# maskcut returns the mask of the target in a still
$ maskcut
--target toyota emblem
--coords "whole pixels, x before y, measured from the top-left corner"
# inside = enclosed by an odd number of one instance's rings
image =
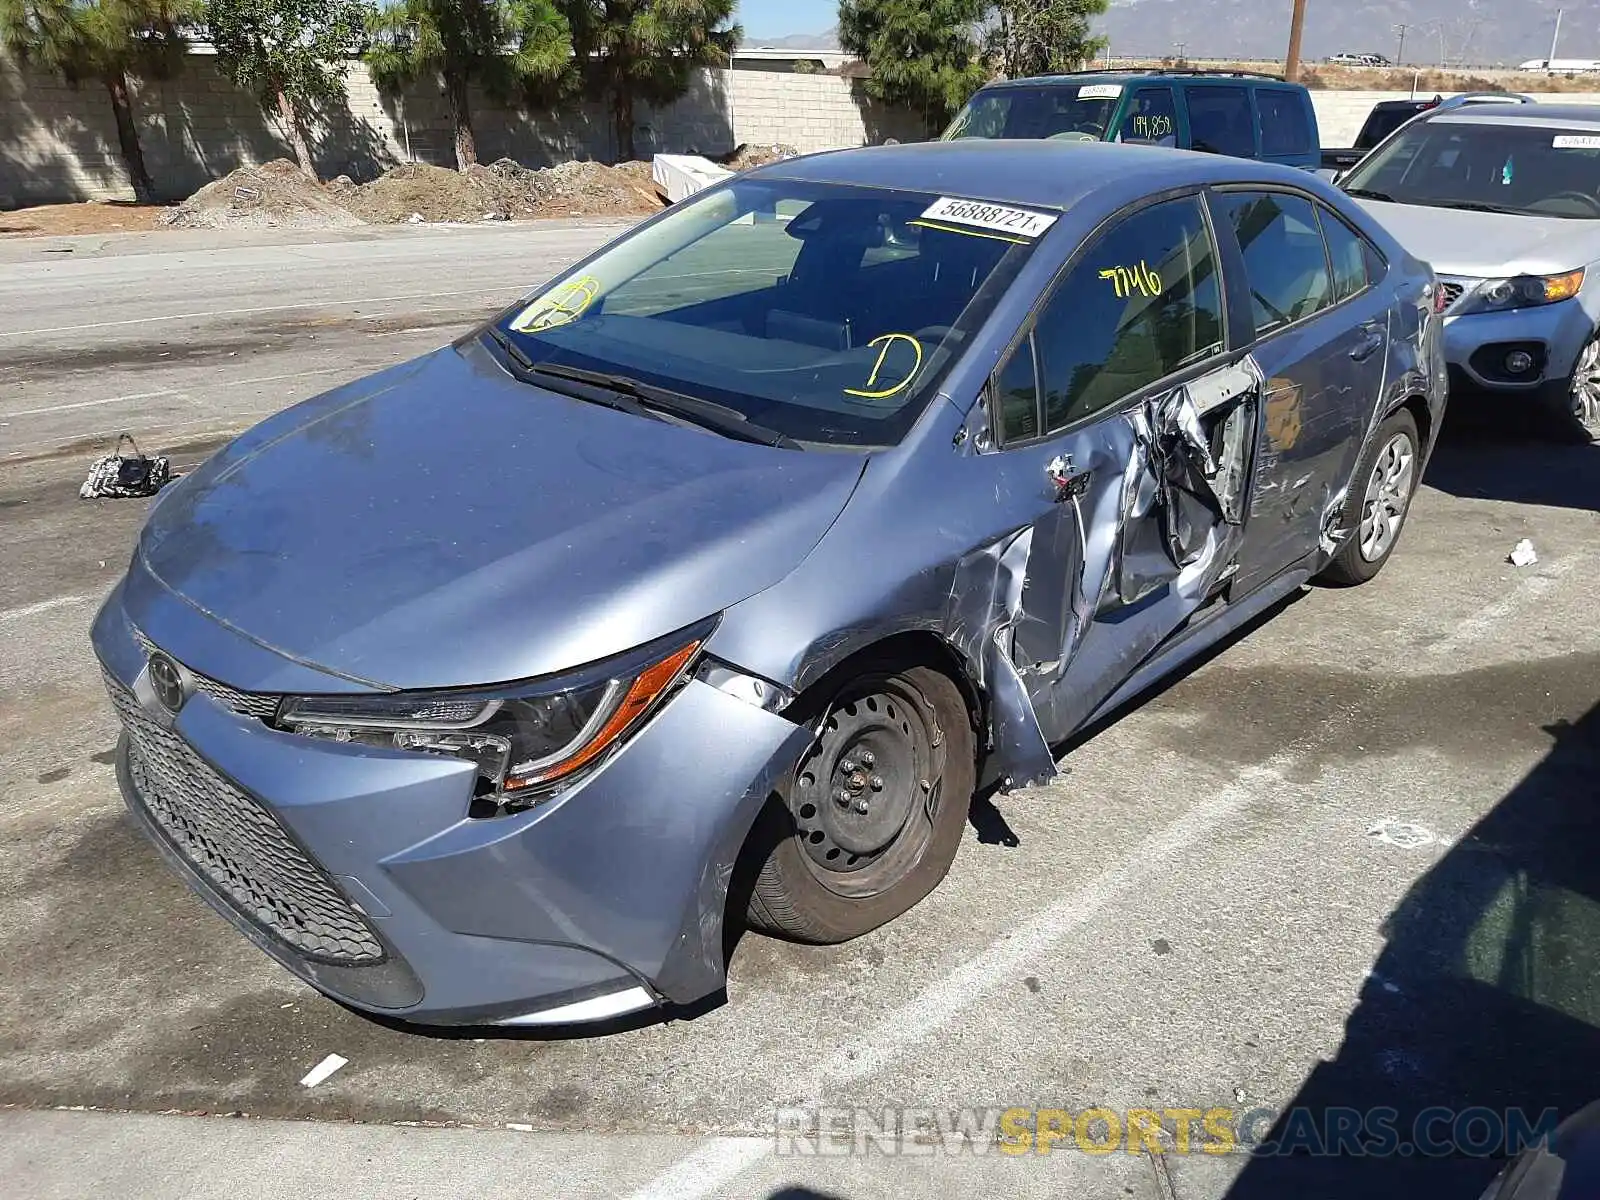
[[[166,710],[175,714],[181,709],[186,698],[183,677],[176,663],[163,654],[157,653],[150,657],[147,670],[151,689],[155,697]]]

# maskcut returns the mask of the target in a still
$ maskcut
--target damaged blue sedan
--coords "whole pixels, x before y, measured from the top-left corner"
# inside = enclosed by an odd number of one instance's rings
[[[1235,159],[1125,146],[957,141],[796,159],[739,176],[641,225],[454,345],[287,410],[245,434],[160,497],[92,636],[123,731],[116,768],[127,807],[175,872],[269,956],[342,1003],[424,1024],[567,1024],[701,1001],[725,986],[725,928],[741,922],[806,943],[845,941],[895,918],[929,894],[953,864],[974,791],[1048,780],[1056,746],[1312,580],[1368,581],[1392,555],[1444,412],[1445,378],[1434,276],[1347,198],[1306,173]]]

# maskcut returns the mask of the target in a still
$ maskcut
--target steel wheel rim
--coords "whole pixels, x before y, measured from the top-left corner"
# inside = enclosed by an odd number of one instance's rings
[[[1572,414],[1582,427],[1592,435],[1600,434],[1600,337],[1586,345],[1574,370],[1570,394]]]
[[[926,699],[901,679],[881,678],[861,681],[832,705],[810,750],[797,768],[789,802],[807,868],[832,892],[852,899],[875,895],[898,883],[921,859],[930,844],[941,792],[944,736]]]
[[[1398,432],[1387,441],[1376,460],[1365,491],[1362,520],[1358,531],[1360,554],[1368,563],[1381,561],[1390,551],[1398,538],[1415,485],[1415,448],[1409,436]]]

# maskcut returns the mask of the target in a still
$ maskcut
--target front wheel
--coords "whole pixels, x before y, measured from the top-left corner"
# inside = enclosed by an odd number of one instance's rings
[[[1338,586],[1355,586],[1369,581],[1381,571],[1398,543],[1419,480],[1419,435],[1414,417],[1404,409],[1385,419],[1358,465],[1341,524],[1355,529],[1321,577],[1324,582]]]
[[[1582,350],[1571,375],[1555,397],[1557,411],[1552,414],[1564,439],[1585,443],[1600,438],[1600,335],[1596,335]]]
[[[747,913],[751,926],[799,941],[823,944],[852,940],[904,913],[929,894],[948,872],[959,846],[975,784],[975,737],[962,693],[950,678],[927,667],[859,674],[833,698],[820,720],[818,736],[763,818],[773,830],[771,850],[755,882]]]

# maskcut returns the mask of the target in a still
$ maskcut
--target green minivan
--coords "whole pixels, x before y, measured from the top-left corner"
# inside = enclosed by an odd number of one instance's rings
[[[1273,162],[1313,171],[1320,167],[1320,143],[1315,112],[1306,88],[1271,75],[1242,72],[1108,70],[1000,81],[978,90],[941,137],[945,140],[968,138],[1043,139],[1121,142],[1169,146]]]

